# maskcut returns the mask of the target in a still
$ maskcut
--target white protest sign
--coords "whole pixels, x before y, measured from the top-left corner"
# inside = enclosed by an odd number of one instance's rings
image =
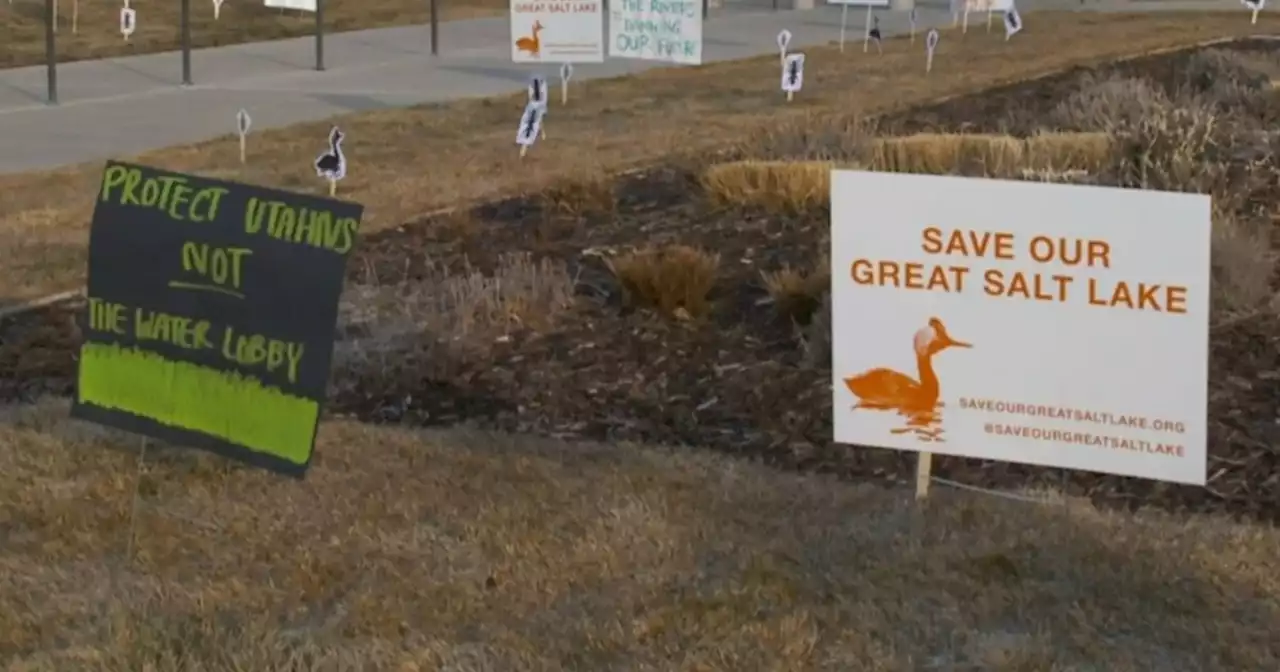
[[[329,181],[329,196],[335,196],[337,182],[345,178],[347,171],[347,162],[341,146],[345,136],[335,125],[330,132],[328,141],[329,145],[328,149],[317,157],[313,164],[318,176]]]
[[[526,107],[522,115],[515,142],[520,146],[520,157],[522,158],[526,155],[527,151],[536,141],[541,131],[542,118],[544,113],[544,109],[531,102]]]
[[[560,73],[561,87],[561,95],[562,105],[567,105],[569,84],[573,74],[573,66],[569,63],[565,63],[561,65]]]
[[[220,10],[225,1],[226,0],[212,0],[214,17],[216,22],[220,17]]]
[[[136,11],[130,7],[129,0],[124,0],[124,5],[120,11],[119,20],[120,32],[127,43],[130,39],[131,35],[136,31]]]
[[[939,32],[935,29],[931,29],[926,36],[926,50],[927,54],[926,61],[926,74],[931,72],[934,55],[940,39]]]
[[[783,29],[777,34],[777,43],[780,54],[780,60],[785,60],[789,44],[792,38],[792,34],[789,30]]]
[[[512,47],[512,61],[517,63],[566,62],[604,62],[603,12],[601,0],[510,0],[510,20]]]
[[[921,452],[942,454],[1084,470],[1192,484],[1206,483],[1211,203],[1207,195],[989,179],[834,170],[831,189],[834,436],[837,442]]]
[[[795,93],[800,91],[803,86],[803,72],[805,57],[804,53],[793,53],[786,56],[782,67],[781,88],[787,95],[787,100],[791,101]]]
[[[291,9],[312,12],[316,12],[316,4],[317,0],[264,0],[264,6],[268,7],[284,9]]]
[[[610,41],[609,56],[695,65],[702,63],[703,39],[703,25],[701,3],[694,0],[612,0],[610,12]]]
[[[246,161],[246,150],[247,136],[251,127],[251,119],[249,113],[243,108],[237,112],[236,118],[239,141],[240,161],[243,165]]]

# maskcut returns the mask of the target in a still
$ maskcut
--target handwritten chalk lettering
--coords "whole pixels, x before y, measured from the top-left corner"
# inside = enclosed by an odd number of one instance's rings
[[[218,247],[203,243],[183,242],[181,253],[183,272],[192,273],[200,279],[210,281],[212,285],[201,285],[197,283],[171,282],[169,286],[192,289],[215,289],[219,288],[235,290],[231,293],[243,298],[239,292],[243,287],[243,267],[245,258],[253,254],[253,250],[236,247]]]
[[[628,33],[662,35],[681,35],[683,22],[677,19],[644,19],[624,18],[624,30]]]
[[[305,207],[296,207],[280,201],[265,201],[251,196],[246,206],[244,226],[245,233],[256,234],[264,230],[269,237],[288,242],[300,243],[342,254],[352,250],[359,225],[358,219],[346,217],[339,218],[324,210],[312,210]]]
[[[876,286],[929,291],[956,292],[963,291],[965,277],[970,271],[968,267],[926,264],[914,262],[876,261],[865,259],[858,259],[851,264],[851,277],[856,284],[864,286]]]
[[[144,176],[142,170],[118,165],[107,167],[104,175],[100,197],[101,201],[156,209],[166,213],[170,218],[180,221],[205,222],[215,220],[221,200],[230,190],[220,187],[205,187],[197,189],[190,186],[187,178],[178,176]]]
[[[139,341],[157,341],[167,343],[187,350],[201,350],[213,347],[209,338],[210,322],[137,307],[135,311],[134,334]]]
[[[1068,294],[1068,288],[1075,278],[1069,276],[1057,275],[1048,276],[1040,273],[1029,273],[1018,271],[1006,273],[998,269],[989,269],[984,272],[984,291],[987,295],[997,297],[1030,299],[1039,301],[1058,302],[1066,302]]]
[[[296,382],[298,373],[305,350],[305,345],[300,342],[290,342],[266,337],[259,334],[238,334],[230,326],[223,331],[221,353],[223,357],[244,367],[262,366],[269,373],[275,372],[282,367],[287,367],[286,375],[290,382]]]
[[[88,297],[89,309],[89,326],[91,330],[122,335],[127,335],[127,330],[126,305],[107,301],[93,297]]]
[[[1094,306],[1183,314],[1186,312],[1187,287],[1122,281],[1111,283],[1091,277],[1088,281],[1088,304]]]
[[[997,259],[1010,260],[1014,258],[1014,236],[1010,233],[969,230],[953,230],[945,232],[937,227],[927,227],[922,232],[922,250],[928,254],[939,254],[978,257],[992,257]]]
[[[701,13],[701,3],[675,0],[649,0],[648,11],[658,14],[675,15],[693,19]],[[639,3],[634,4],[641,5],[630,11],[644,11],[644,7]],[[624,1],[624,5],[629,3]]]

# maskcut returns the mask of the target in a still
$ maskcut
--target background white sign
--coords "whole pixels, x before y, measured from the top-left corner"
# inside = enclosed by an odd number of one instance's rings
[[[890,0],[827,0],[828,4],[835,5],[845,5],[862,7],[866,6],[875,7],[890,7]]]
[[[314,12],[316,11],[316,0],[263,0],[266,7],[290,9]]]
[[[518,63],[547,63],[585,62],[598,63],[604,61],[604,46],[603,14],[601,0],[512,0],[510,6],[512,61]]]
[[[700,0],[611,0],[610,13],[609,56],[685,64],[700,64],[702,60],[703,25]]]
[[[1086,470],[1194,484],[1205,483],[1208,364],[1210,198],[1203,195],[968,178],[834,170],[832,182],[833,363],[834,437],[839,442]]]

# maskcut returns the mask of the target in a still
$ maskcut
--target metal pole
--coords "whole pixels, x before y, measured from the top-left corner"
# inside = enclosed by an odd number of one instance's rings
[[[193,84],[191,73],[191,45],[190,22],[190,0],[181,0],[181,36],[182,58],[182,84],[189,86]]]
[[[49,76],[49,105],[58,105],[58,47],[54,41],[54,0],[45,0],[45,68]]]
[[[702,16],[705,21],[708,17],[709,11],[709,0],[702,0]]]
[[[431,50],[433,57],[438,55],[438,39],[439,35],[438,27],[437,0],[430,0],[430,12]]]
[[[315,71],[324,71],[324,58],[323,37],[324,33],[323,10],[324,0],[316,0],[315,23]]]

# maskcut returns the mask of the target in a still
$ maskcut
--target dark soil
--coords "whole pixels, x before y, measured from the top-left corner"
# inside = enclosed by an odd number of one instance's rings
[[[750,211],[715,211],[697,197],[689,176],[676,169],[663,169],[619,183],[617,212],[601,217],[571,218],[543,212],[536,197],[489,205],[474,213],[479,229],[466,234],[437,221],[418,222],[364,240],[347,282],[424,277],[424,258],[491,270],[504,252],[526,251],[567,262],[580,281],[581,293],[573,312],[548,331],[519,333],[489,358],[457,367],[446,379],[416,370],[401,370],[330,400],[330,411],[373,421],[416,425],[467,424],[562,437],[711,447],[788,468],[825,471],[845,478],[890,484],[910,482],[914,475],[914,453],[832,444],[830,369],[805,366],[795,325],[778,315],[761,284],[760,273],[789,265],[808,269],[820,257],[829,222],[825,211],[790,217]],[[1008,489],[1044,485],[1121,507],[1153,506],[1182,511],[1223,511],[1259,520],[1280,521],[1280,322],[1260,317],[1214,328],[1211,357],[1209,486],[1204,488],[963,458],[935,457],[935,475],[982,487]],[[721,271],[710,315],[682,322],[625,306],[616,282],[600,260],[582,251],[668,241],[697,246],[721,254]],[[63,305],[0,322],[0,401],[27,400],[43,394],[71,394],[74,387],[74,307]],[[900,114],[885,125],[894,132],[1018,129],[1053,106],[1075,84],[1077,73]],[[1110,67],[1171,82],[1189,57],[1177,55]]]

